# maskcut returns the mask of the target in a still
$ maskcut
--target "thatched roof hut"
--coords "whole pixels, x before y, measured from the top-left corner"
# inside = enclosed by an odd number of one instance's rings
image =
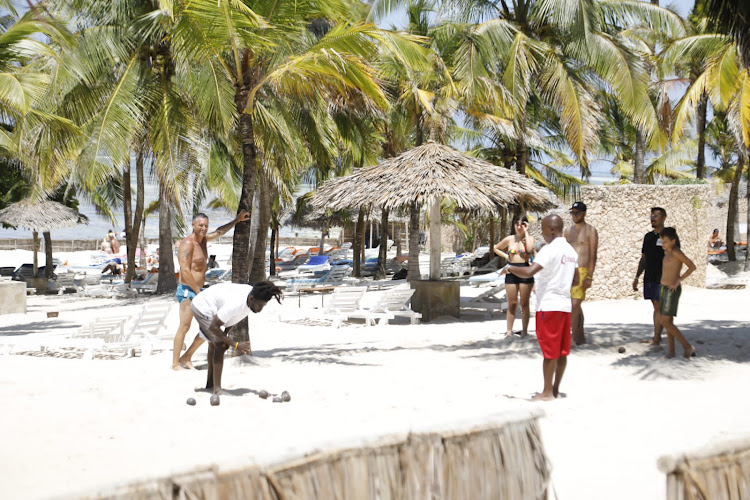
[[[47,200],[37,202],[31,199],[26,199],[10,205],[0,211],[0,222],[17,227],[23,227],[33,231],[34,247],[34,257],[33,268],[34,276],[38,276],[38,261],[37,252],[38,232],[48,232],[54,229],[71,227],[81,224],[88,224],[89,220],[86,216],[69,207],[53,201]]]
[[[430,280],[439,280],[440,254],[440,202],[444,199],[451,199],[460,209],[469,210],[483,209],[493,211],[500,207],[520,206],[524,210],[542,211],[553,206],[552,198],[547,190],[539,186],[532,180],[516,172],[467,155],[447,146],[429,142],[375,165],[357,170],[353,174],[326,182],[309,199],[312,207],[336,210],[366,205],[391,209],[409,206],[413,203],[426,204],[430,207]],[[414,269],[418,270],[418,252],[410,250],[410,280]]]
[[[334,179],[325,183],[317,189],[310,202],[313,207],[335,210],[370,205],[391,209],[405,206],[416,200],[419,204],[429,204],[445,198],[453,200],[460,208],[468,210],[482,208],[493,212],[499,206],[521,206],[526,210],[545,210],[553,205],[548,191],[538,185],[532,180],[516,172],[464,154],[447,146],[430,142],[376,165],[360,169],[348,176]]]
[[[40,202],[27,199],[9,205],[0,211],[0,222],[16,227],[20,226],[36,232],[47,232],[54,229],[73,227],[79,224],[88,224],[89,220],[86,216],[69,207],[53,201],[47,200]]]

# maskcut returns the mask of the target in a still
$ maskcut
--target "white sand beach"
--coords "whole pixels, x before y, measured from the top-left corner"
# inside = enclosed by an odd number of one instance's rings
[[[113,484],[158,477],[213,464],[221,468],[274,462],[339,443],[353,445],[365,439],[453,421],[482,421],[505,412],[541,407],[546,415],[540,419],[544,444],[552,465],[552,491],[561,499],[664,499],[665,479],[655,466],[659,455],[690,450],[736,436],[750,435],[750,401],[745,396],[744,381],[750,380],[750,334],[747,290],[711,290],[685,287],[676,323],[697,349],[698,358],[670,360],[662,359],[664,350],[648,348],[638,341],[651,335],[651,304],[641,300],[600,301],[583,304],[590,344],[572,351],[562,388],[565,397],[549,403],[531,403],[528,399],[542,387],[542,358],[535,337],[503,339],[504,315],[489,321],[478,315],[438,319],[428,324],[365,327],[360,321],[335,330],[322,321],[300,319],[321,304],[319,296],[291,297],[280,306],[273,303],[251,320],[252,359],[233,358],[225,365],[224,386],[229,392],[218,407],[209,406],[209,394],[204,392],[206,347],[199,349],[195,359],[198,370],[175,372],[170,369],[171,352],[161,351],[147,357],[83,360],[75,353],[0,356],[0,425],[3,430],[1,498],[26,499],[78,496]],[[0,335],[59,335],[71,332],[95,316],[131,311],[148,301],[172,300],[168,296],[127,300],[78,298],[74,295],[29,297],[29,313],[0,316]],[[258,398],[261,388],[273,392],[290,391],[292,402],[280,404]],[[170,314],[168,329],[177,328],[177,307]],[[57,318],[45,317],[50,310],[60,311]],[[188,397],[197,399],[197,406],[185,405]],[[482,291],[466,287],[461,294]]]

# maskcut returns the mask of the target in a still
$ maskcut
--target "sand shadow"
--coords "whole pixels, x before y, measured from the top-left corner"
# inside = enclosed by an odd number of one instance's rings
[[[0,327],[0,335],[5,336],[17,336],[35,334],[46,330],[60,328],[71,328],[80,324],[72,322],[56,319],[51,319],[47,321],[40,321],[18,325],[15,325]]]

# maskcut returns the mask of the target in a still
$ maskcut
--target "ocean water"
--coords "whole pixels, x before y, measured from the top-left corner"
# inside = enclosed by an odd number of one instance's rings
[[[112,228],[119,237],[124,230],[124,212],[121,208],[114,210],[116,222],[113,224],[110,218],[99,214],[91,203],[81,200],[79,206],[79,212],[89,217],[89,224],[68,228],[55,229],[51,231],[52,240],[91,239],[102,239]],[[210,231],[233,220],[236,214],[222,209],[217,210],[204,208],[200,211],[209,215]],[[304,238],[320,238],[320,231],[308,228],[288,227],[282,227],[279,235],[283,238],[299,237]],[[33,235],[32,231],[24,228],[12,229],[0,228],[0,239],[31,239]],[[159,232],[159,224],[158,213],[150,215],[146,220],[145,233],[146,238],[153,239],[158,238]],[[158,199],[158,190],[155,183],[147,178],[146,183],[144,206],[148,206],[152,201]],[[187,233],[182,235],[173,226],[173,238],[179,238],[183,237],[192,230],[188,221]],[[298,196],[307,192],[313,187],[309,185],[302,185],[296,194]],[[331,237],[338,237],[340,230],[331,230]],[[234,230],[230,230],[226,235],[231,236]]]

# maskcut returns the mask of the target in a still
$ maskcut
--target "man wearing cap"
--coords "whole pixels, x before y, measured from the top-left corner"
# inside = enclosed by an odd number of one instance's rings
[[[587,206],[581,201],[577,201],[572,205],[570,212],[574,225],[565,230],[565,237],[568,242],[575,250],[578,256],[579,283],[571,288],[572,312],[571,316],[572,338],[576,345],[580,345],[586,343],[584,332],[584,316],[582,310],[582,303],[585,298],[586,291],[592,284],[597,259],[598,241],[598,233],[595,227],[585,221]]]

